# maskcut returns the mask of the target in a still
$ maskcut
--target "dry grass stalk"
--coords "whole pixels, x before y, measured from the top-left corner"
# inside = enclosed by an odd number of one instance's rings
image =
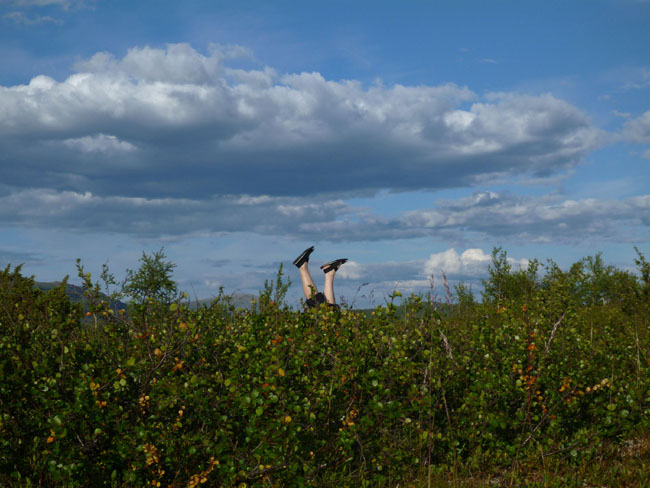
[[[441,340],[442,338],[443,345],[448,356],[451,360],[454,360],[452,347],[448,339],[444,333],[440,330]]]
[[[443,278],[443,283],[446,293],[446,303],[449,305],[451,302],[451,294],[450,289],[446,275],[443,270],[441,271]]]
[[[429,277],[430,289],[429,296],[430,304],[435,307],[435,278],[433,272]]]

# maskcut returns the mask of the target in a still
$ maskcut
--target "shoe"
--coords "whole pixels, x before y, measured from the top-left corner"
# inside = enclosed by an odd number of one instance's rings
[[[347,257],[342,259],[338,259],[325,264],[321,267],[321,268],[325,274],[333,270],[336,271],[343,264],[348,261]]]
[[[311,246],[311,247],[303,251],[293,262],[294,265],[299,268],[306,262],[308,262],[310,254],[314,251],[314,246]]]

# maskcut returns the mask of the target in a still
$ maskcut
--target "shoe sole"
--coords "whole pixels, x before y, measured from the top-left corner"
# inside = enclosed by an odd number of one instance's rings
[[[325,274],[332,270],[338,270],[341,265],[348,261],[347,257],[342,259],[338,259],[325,264],[321,266],[321,268]]]
[[[311,247],[302,252],[300,256],[293,261],[293,264],[298,267],[303,266],[301,265],[305,263],[304,262],[308,261],[310,255],[314,250],[314,246],[311,246]]]

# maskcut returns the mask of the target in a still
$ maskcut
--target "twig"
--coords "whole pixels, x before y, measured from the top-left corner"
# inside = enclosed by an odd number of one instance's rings
[[[548,340],[545,346],[545,354],[546,356],[549,352],[551,343],[553,340],[555,336],[556,332],[562,321],[565,316],[566,312],[565,311],[562,315],[554,325]]]

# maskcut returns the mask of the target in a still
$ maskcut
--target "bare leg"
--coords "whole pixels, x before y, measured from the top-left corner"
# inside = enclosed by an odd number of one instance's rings
[[[336,270],[332,270],[324,274],[325,275],[324,290],[324,294],[328,302],[333,305],[336,304],[333,286],[333,283],[336,272]]]
[[[304,262],[299,268],[303,290],[303,292],[306,298],[309,299],[318,292],[316,287],[310,274],[308,267],[308,262]]]

